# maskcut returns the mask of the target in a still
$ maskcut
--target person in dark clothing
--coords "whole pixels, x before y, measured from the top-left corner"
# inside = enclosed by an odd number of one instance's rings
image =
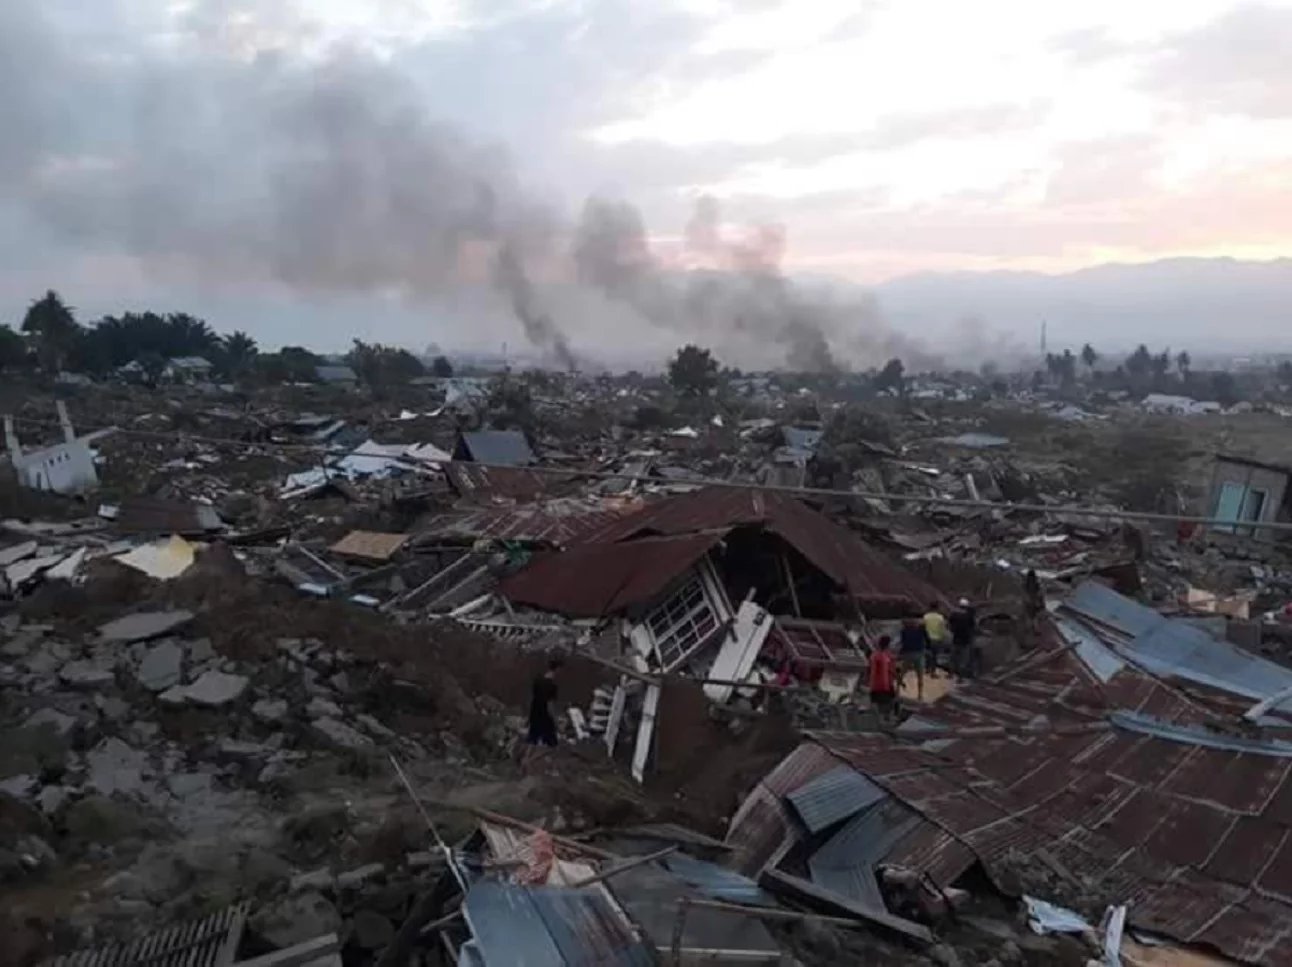
[[[1024,580],[1024,598],[1028,619],[1034,619],[1045,608],[1044,596],[1038,576],[1034,569],[1029,569],[1026,573]]]
[[[922,617],[911,617],[904,621],[900,634],[901,671],[899,678],[899,690],[909,671],[914,670],[917,681],[917,697],[922,703],[924,695],[924,680],[929,643],[928,634]]]
[[[976,624],[976,612],[967,599],[961,598],[956,609],[949,615],[948,624],[952,641],[952,670],[958,678],[973,678],[976,672],[977,664],[975,650]]]
[[[556,680],[556,674],[564,663],[559,659],[552,659],[543,675],[537,678],[533,683],[528,728],[528,741],[530,745],[537,746],[555,747],[558,743],[554,704],[558,695],[558,686]]]

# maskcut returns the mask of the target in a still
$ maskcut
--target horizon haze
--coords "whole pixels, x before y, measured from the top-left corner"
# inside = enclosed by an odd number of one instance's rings
[[[1292,350],[1292,71],[1292,1],[1190,0],[1154,9],[1102,0],[1063,10],[998,0],[968,8],[942,0],[743,4],[728,0],[546,0],[540,3],[380,0],[8,0],[0,10],[0,123],[0,322],[17,323],[27,303],[53,287],[90,319],[124,310],[191,311],[221,330],[245,329],[268,346],[302,342],[340,350],[352,338],[480,351],[527,341],[555,363],[569,355],[617,364],[655,360],[686,340],[704,343],[735,365],[821,369],[875,365],[888,355],[942,362],[1033,352],[1044,319],[1052,349],[1092,343],[1114,353],[1140,343],[1216,353]]]

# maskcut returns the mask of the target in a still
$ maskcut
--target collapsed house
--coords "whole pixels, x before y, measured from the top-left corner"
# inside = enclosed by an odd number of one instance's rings
[[[1049,897],[1079,908],[1127,904],[1128,924],[1144,932],[1214,950],[1245,964],[1292,964],[1292,743],[1283,737],[1292,721],[1292,672],[1090,582],[1079,587],[1052,612],[1042,645],[982,681],[964,686],[888,734],[815,733],[758,784],[735,814],[727,837],[738,869],[763,883],[793,888],[849,913],[894,926],[888,884],[918,877],[938,891],[951,890],[980,871],[1005,892],[1058,893]]]
[[[870,619],[899,617],[924,610],[928,602],[940,600],[939,592],[827,517],[788,495],[729,488],[707,488],[697,493],[669,498],[585,535],[563,552],[543,557],[502,583],[499,592],[513,603],[577,618],[622,620],[633,663],[639,670],[670,672],[716,660],[732,678],[747,674],[759,652],[751,641],[734,641],[733,628],[761,628],[761,613],[773,619],[756,636],[761,642],[778,623],[795,659],[817,667],[850,666],[865,658],[849,634]],[[814,637],[784,631],[802,628],[819,629]],[[805,637],[813,640],[800,651],[794,646]]]
[[[508,603],[581,621],[590,646],[631,673],[592,710],[591,731],[602,733],[613,756],[626,708],[638,721],[632,764],[635,777],[642,781],[652,750],[664,682],[654,676],[678,673],[703,683],[705,696],[717,705],[747,697],[778,668],[790,667],[829,694],[844,696],[855,691],[867,660],[862,631],[868,621],[922,612],[929,602],[941,600],[938,591],[865,543],[861,538],[789,495],[728,488],[710,488],[670,498],[577,537],[565,550],[543,555],[499,584],[499,593]]]
[[[1208,504],[1209,516],[1228,523],[1212,525],[1212,533],[1254,538],[1260,541],[1274,541],[1280,533],[1272,529],[1255,526],[1264,523],[1287,523],[1292,520],[1289,503],[1292,493],[1288,485],[1292,470],[1284,466],[1232,455],[1216,455]]]

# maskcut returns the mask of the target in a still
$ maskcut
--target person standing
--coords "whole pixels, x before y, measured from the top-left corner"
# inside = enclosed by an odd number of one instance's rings
[[[556,679],[557,672],[564,666],[560,658],[552,658],[542,675],[535,679],[532,689],[528,728],[528,743],[532,746],[555,747],[558,743],[555,709],[555,704],[559,691]]]
[[[924,679],[929,641],[924,621],[919,617],[909,617],[904,621],[900,634],[901,670],[898,684],[904,684],[906,674],[913,669],[917,680],[917,697],[922,703],[924,698]]]
[[[937,671],[939,664],[939,655],[945,651],[947,646],[947,621],[936,602],[931,602],[922,619],[928,640],[929,664],[928,670],[932,673]]]
[[[976,627],[976,612],[967,599],[960,598],[956,609],[949,615],[948,623],[952,640],[952,670],[956,677],[962,679],[973,678],[976,674],[978,664],[975,649]]]
[[[890,649],[891,639],[885,635],[880,637],[869,658],[868,671],[868,681],[871,705],[876,711],[880,723],[884,724],[892,720],[895,716],[897,684],[896,677],[896,665]]]

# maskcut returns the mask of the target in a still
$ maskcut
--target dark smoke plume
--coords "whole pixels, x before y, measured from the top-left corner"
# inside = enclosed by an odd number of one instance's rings
[[[501,285],[510,295],[514,312],[522,324],[527,337],[533,345],[548,352],[564,369],[573,370],[577,368],[577,361],[564,334],[552,321],[550,317],[539,309],[532,284],[513,245],[509,242],[504,242],[498,251],[497,264],[497,277]]]
[[[835,302],[788,282],[781,270],[785,234],[766,228],[734,241],[724,236],[716,202],[703,200],[686,232],[688,255],[700,264],[687,270],[666,265],[652,252],[642,216],[628,204],[593,199],[573,227],[524,189],[504,154],[475,144],[427,118],[419,91],[396,72],[363,56],[336,54],[309,63],[270,53],[245,60],[199,53],[126,65],[109,51],[86,55],[78,39],[59,31],[39,0],[0,0],[0,197],[10,196],[65,240],[131,255],[157,275],[232,287],[274,282],[304,293],[361,292],[396,294],[415,301],[463,283],[487,281],[501,291],[535,347],[565,368],[576,361],[563,327],[542,307],[529,267],[556,266],[661,326],[712,345],[777,346],[791,369],[831,371],[841,363],[872,365],[910,349],[884,325],[873,302],[855,299]],[[119,125],[104,105],[129,105],[132,125]],[[210,8],[212,23],[222,23],[223,0]]]

